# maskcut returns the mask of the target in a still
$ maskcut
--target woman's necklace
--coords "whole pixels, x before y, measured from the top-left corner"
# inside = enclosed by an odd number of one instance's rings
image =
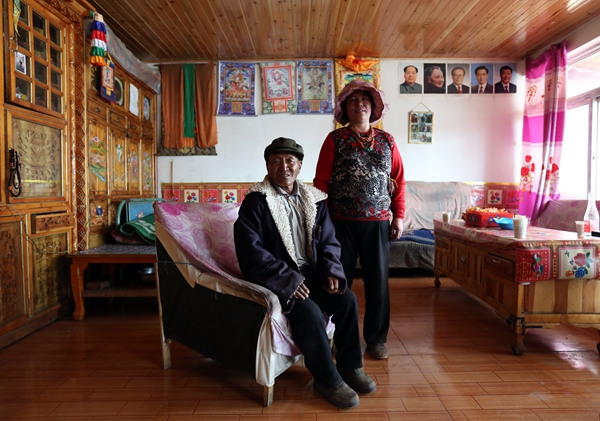
[[[351,127],[351,129],[355,135],[358,141],[366,152],[371,152],[373,148],[372,149],[374,137],[374,130],[372,126],[370,126],[370,130],[369,130],[368,134],[361,134],[353,127]]]

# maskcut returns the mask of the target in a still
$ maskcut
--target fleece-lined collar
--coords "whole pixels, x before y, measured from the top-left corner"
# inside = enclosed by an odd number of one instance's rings
[[[271,183],[268,174],[262,182],[256,184],[249,189],[249,192],[258,192],[265,195],[267,204],[283,243],[287,251],[294,261],[298,264],[296,257],[295,247],[292,237],[292,229],[287,214],[284,202],[286,199],[284,195],[280,194],[272,183]],[[307,248],[306,253],[310,260],[314,260],[312,245],[313,239],[313,229],[315,224],[317,213],[317,203],[326,199],[327,194],[312,186],[296,181],[299,188],[300,201],[305,214],[305,218],[307,238]]]

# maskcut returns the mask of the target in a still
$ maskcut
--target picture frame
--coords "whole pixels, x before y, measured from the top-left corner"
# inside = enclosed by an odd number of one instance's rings
[[[23,74],[28,75],[29,75],[27,68],[27,57],[23,53],[16,51],[15,54],[15,70]]]
[[[115,101],[119,106],[123,106],[124,104],[125,91],[123,82],[122,81],[119,77],[115,75],[114,77],[115,89]]]
[[[434,113],[430,111],[409,111],[409,123],[408,144],[433,144],[433,131]]]
[[[132,83],[129,83],[129,112],[138,117],[139,117],[139,92],[137,86]]]

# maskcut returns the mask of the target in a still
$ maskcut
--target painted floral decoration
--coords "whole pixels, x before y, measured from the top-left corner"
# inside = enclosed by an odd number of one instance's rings
[[[542,275],[544,273],[544,269],[545,265],[541,264],[542,260],[540,256],[536,253],[532,255],[532,262],[531,266],[532,272],[538,276],[538,277]]]
[[[590,252],[584,253],[580,252],[574,255],[569,262],[572,266],[572,270],[567,270],[564,274],[568,277],[574,276],[576,278],[581,278],[588,274],[589,269],[593,263],[593,260],[590,256]],[[565,255],[570,258],[570,252],[565,250]]]

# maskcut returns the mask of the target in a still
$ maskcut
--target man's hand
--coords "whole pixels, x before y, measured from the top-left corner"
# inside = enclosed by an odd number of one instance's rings
[[[302,282],[297,288],[292,295],[293,298],[303,300],[309,297],[310,292],[306,285]]]
[[[403,232],[403,220],[399,218],[393,218],[391,223],[390,232],[390,239],[393,240],[398,240],[401,236]]]
[[[342,294],[342,293],[339,289],[339,282],[338,278],[332,276],[328,276],[326,284],[323,285],[323,289],[324,289],[330,294]]]

